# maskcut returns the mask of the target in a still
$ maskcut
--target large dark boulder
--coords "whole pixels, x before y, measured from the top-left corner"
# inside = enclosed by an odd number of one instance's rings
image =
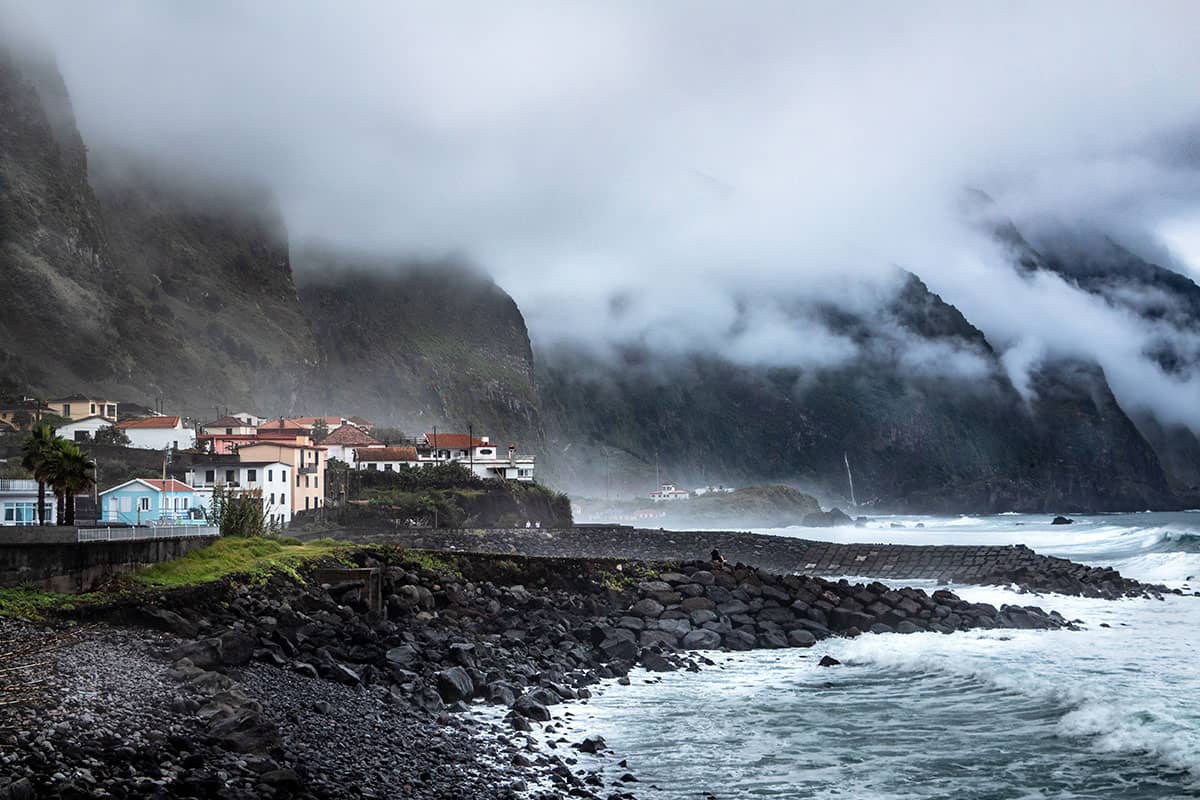
[[[443,701],[447,703],[470,700],[474,693],[474,683],[467,671],[461,665],[438,672],[435,676],[437,690]]]

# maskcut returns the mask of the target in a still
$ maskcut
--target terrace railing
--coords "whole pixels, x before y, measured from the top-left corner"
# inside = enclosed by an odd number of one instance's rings
[[[219,527],[207,525],[160,525],[147,527],[122,527],[82,528],[77,530],[77,541],[81,543],[88,542],[133,541],[174,538],[197,537],[219,537]]]

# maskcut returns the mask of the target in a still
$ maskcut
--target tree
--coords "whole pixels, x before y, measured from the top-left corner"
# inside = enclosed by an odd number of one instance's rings
[[[119,428],[114,425],[109,425],[98,429],[94,437],[94,443],[104,445],[129,446],[131,441],[123,429]]]
[[[323,439],[329,435],[329,427],[324,419],[317,419],[314,424],[312,430],[312,438],[314,443],[319,444]]]
[[[63,510],[63,524],[70,526],[75,524],[75,499],[77,494],[90,490],[95,484],[95,463],[77,444],[60,438],[49,458],[47,475]]]
[[[219,528],[221,536],[259,536],[272,535],[278,532],[278,526],[273,522],[269,511],[264,505],[261,490],[257,489],[239,491],[218,485],[214,489],[211,501],[206,512],[206,522]]]
[[[53,428],[48,423],[39,423],[34,427],[22,446],[22,456],[21,465],[33,475],[34,479],[38,481],[38,493],[37,512],[39,525],[45,526],[45,507],[46,485],[50,480],[50,461],[62,439],[56,435]]]

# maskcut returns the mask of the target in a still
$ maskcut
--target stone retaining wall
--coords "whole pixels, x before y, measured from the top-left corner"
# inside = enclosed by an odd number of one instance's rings
[[[217,538],[200,536],[121,541],[77,543],[75,528],[24,528],[22,534],[0,537],[0,587],[31,585],[50,591],[76,593],[89,591],[113,576],[128,573],[138,568],[178,558],[189,552],[212,544]],[[37,536],[29,531],[41,531]]]

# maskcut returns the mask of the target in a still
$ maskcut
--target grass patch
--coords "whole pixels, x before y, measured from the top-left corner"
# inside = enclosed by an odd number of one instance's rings
[[[135,585],[150,588],[173,588],[215,581],[231,575],[246,575],[253,579],[264,579],[277,572],[284,572],[298,578],[297,568],[306,561],[325,556],[335,556],[348,545],[326,538],[301,543],[293,539],[266,537],[221,537],[212,545],[189,553],[178,559],[154,565],[134,574],[133,581]]]
[[[9,617],[36,621],[44,619],[47,614],[58,612],[69,612],[76,608],[89,602],[95,596],[91,595],[72,595],[48,592],[31,587],[0,588],[0,617]]]
[[[424,570],[436,574],[462,575],[459,568],[453,560],[442,557],[430,551],[400,549],[394,565],[416,570]]]

